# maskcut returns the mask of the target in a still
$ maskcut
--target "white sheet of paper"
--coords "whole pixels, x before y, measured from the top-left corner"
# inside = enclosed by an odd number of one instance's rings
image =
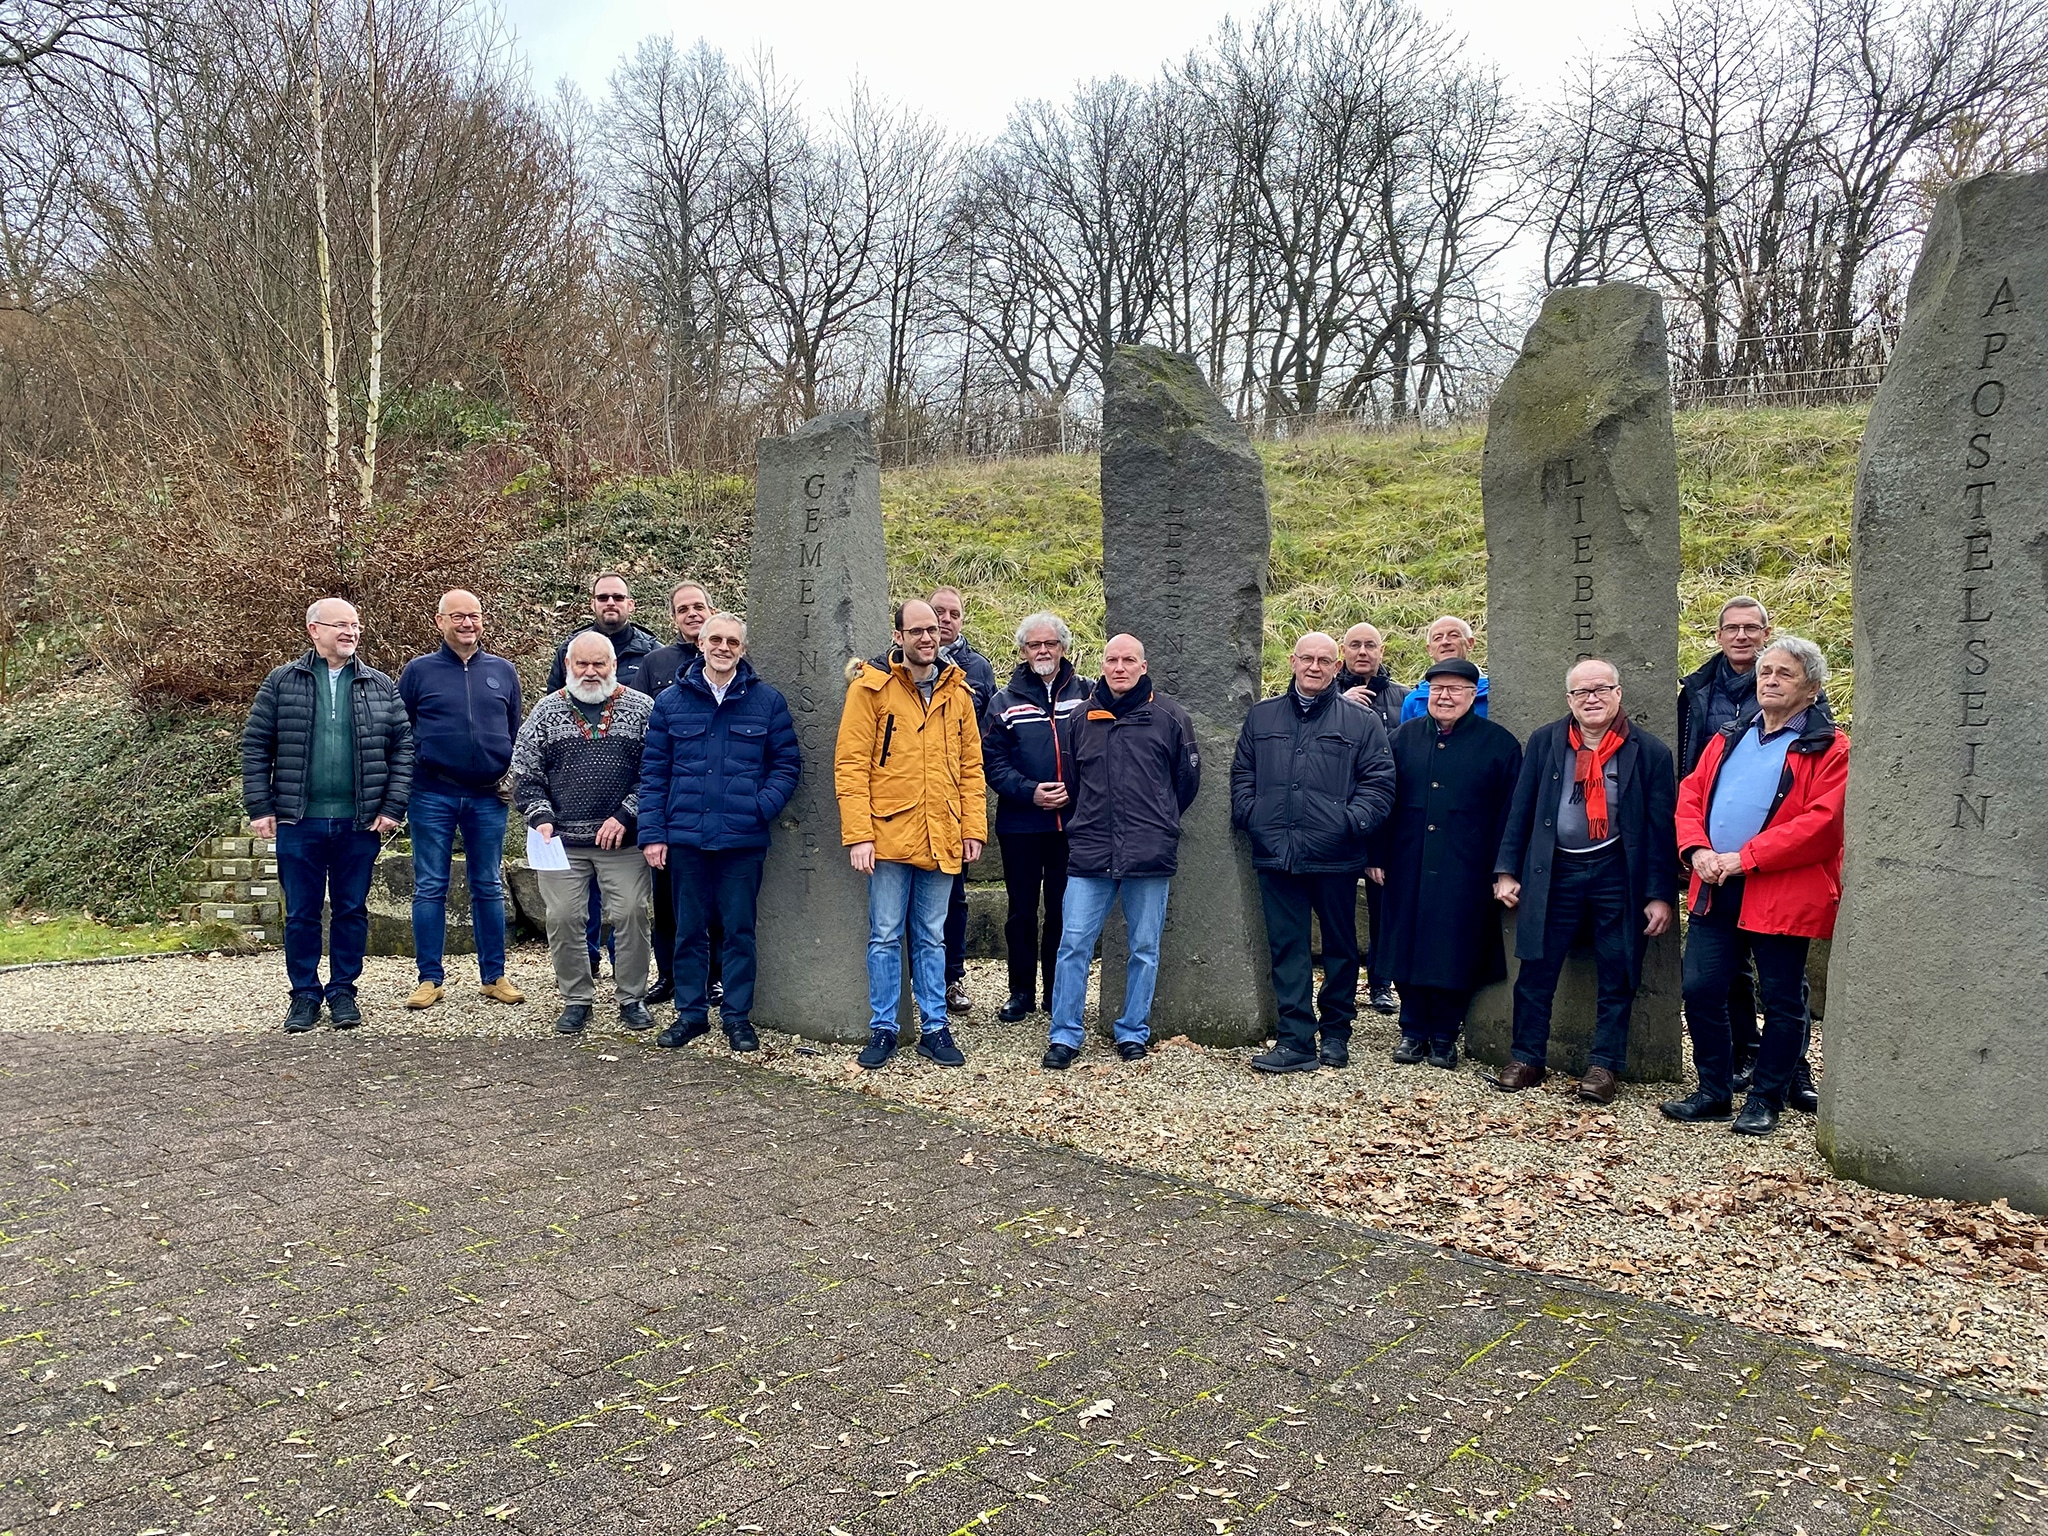
[[[565,845],[559,837],[544,840],[537,831],[529,826],[526,838],[526,857],[529,867],[537,871],[546,870],[566,871],[571,868]]]

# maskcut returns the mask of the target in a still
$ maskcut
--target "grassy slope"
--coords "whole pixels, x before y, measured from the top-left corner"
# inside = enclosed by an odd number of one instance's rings
[[[1411,678],[1422,666],[1421,631],[1440,612],[1462,613],[1482,622],[1486,574],[1479,483],[1483,431],[1466,427],[1437,433],[1329,434],[1299,442],[1262,445],[1275,521],[1265,663],[1269,684],[1283,678],[1286,645],[1304,627],[1340,630],[1367,618],[1387,631],[1396,674]],[[1849,514],[1863,409],[1854,407],[1795,411],[1690,411],[1677,418],[1683,551],[1681,661],[1688,668],[1704,656],[1720,599],[1736,591],[1752,592],[1768,604],[1780,629],[1814,637],[1842,673],[1829,691],[1845,707],[1850,699]],[[1078,455],[893,471],[882,487],[891,565],[899,595],[948,580],[970,593],[969,633],[991,657],[1010,655],[1009,631],[1026,612],[1049,606],[1068,618],[1088,654],[1099,653],[1103,621],[1097,463]]]

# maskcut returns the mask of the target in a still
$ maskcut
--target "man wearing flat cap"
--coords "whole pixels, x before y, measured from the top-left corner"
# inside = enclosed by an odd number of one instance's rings
[[[1392,1056],[1397,1063],[1456,1068],[1458,1035],[1474,991],[1506,976],[1499,911],[1493,892],[1494,865],[1520,768],[1522,750],[1511,732],[1474,712],[1481,673],[1470,660],[1453,656],[1436,662],[1424,674],[1429,690],[1426,714],[1403,723],[1391,737],[1397,777],[1394,809],[1376,836],[1368,878],[1384,885],[1388,906],[1382,929],[1386,971],[1399,990],[1401,1039]]]

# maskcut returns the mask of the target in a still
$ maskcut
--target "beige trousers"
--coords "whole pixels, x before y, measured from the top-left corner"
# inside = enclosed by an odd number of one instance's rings
[[[550,957],[564,1003],[590,1005],[596,999],[586,938],[588,885],[594,876],[599,886],[605,919],[612,924],[616,948],[615,995],[621,1007],[644,999],[650,960],[649,930],[652,872],[638,848],[631,845],[610,851],[589,847],[567,847],[570,869],[537,871],[546,912]]]

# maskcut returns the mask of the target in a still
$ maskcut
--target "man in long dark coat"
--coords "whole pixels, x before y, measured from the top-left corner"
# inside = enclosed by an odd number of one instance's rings
[[[1457,1038],[1474,991],[1506,976],[1499,912],[1492,890],[1495,859],[1521,764],[1521,748],[1511,732],[1474,713],[1480,672],[1471,661],[1458,656],[1437,662],[1424,674],[1431,687],[1426,715],[1402,724],[1391,739],[1397,774],[1395,805],[1375,844],[1382,851],[1366,874],[1386,887],[1387,911],[1382,930],[1387,972],[1400,991],[1402,1038],[1392,1058],[1403,1065],[1423,1061],[1448,1069],[1457,1066]]]

